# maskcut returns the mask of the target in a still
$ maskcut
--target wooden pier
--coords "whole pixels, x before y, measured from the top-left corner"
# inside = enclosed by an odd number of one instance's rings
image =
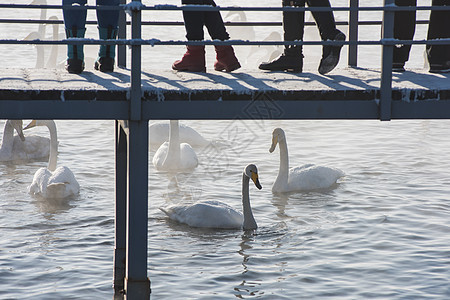
[[[205,73],[176,72],[171,70],[143,70],[141,74],[141,97],[140,120],[179,118],[180,114],[185,119],[265,119],[381,119],[379,106],[380,102],[380,91],[381,71],[374,69],[354,68],[336,69],[326,77],[313,72],[294,73],[278,72],[264,72],[257,70],[244,70],[233,73],[227,73],[212,71]],[[84,119],[103,119],[126,120],[130,119],[130,70],[117,68],[115,73],[104,73],[88,70],[79,75],[69,74],[64,70],[48,69],[0,69],[0,118],[40,118],[63,119],[69,118]],[[434,118],[450,118],[450,74],[433,74],[423,70],[413,70],[402,73],[393,73],[392,88],[391,115],[386,119]]]

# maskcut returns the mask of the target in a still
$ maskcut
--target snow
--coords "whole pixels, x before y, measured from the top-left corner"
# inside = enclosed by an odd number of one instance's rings
[[[324,76],[314,72],[293,73],[281,72],[267,72],[251,69],[241,69],[232,73],[226,73],[209,70],[205,73],[178,72],[165,69],[142,69],[142,91],[158,95],[160,101],[164,99],[163,94],[180,92],[192,94],[199,93],[211,93],[215,91],[228,94],[243,95],[253,94],[264,91],[277,92],[288,97],[290,92],[304,91],[306,93],[297,93],[303,100],[313,95],[313,99],[320,98],[322,94],[325,99],[342,99],[342,91],[351,98],[352,93],[360,99],[363,94],[367,97],[379,90],[380,85],[381,73],[380,69],[358,68],[339,68]],[[114,73],[104,73],[93,70],[86,70],[81,74],[69,74],[65,70],[55,69],[28,69],[9,68],[0,70],[0,84],[0,94],[4,91],[12,92],[29,91],[71,91],[75,90],[90,91],[127,91],[130,87],[130,70],[117,68]],[[436,100],[440,100],[441,95],[449,95],[450,85],[450,74],[433,74],[421,69],[398,73],[393,73],[393,89],[401,90],[403,100],[409,101],[420,100],[427,97]]]

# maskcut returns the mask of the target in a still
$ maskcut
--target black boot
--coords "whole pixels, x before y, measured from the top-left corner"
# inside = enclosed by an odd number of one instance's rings
[[[102,72],[114,72],[115,56],[115,45],[101,45],[99,50],[99,54],[97,59],[94,65],[95,70],[98,70]],[[118,30],[109,26],[105,28],[98,27],[100,39],[106,40],[111,39],[116,39]]]
[[[259,65],[259,69],[273,71],[281,71],[302,72],[303,63],[302,46],[286,46],[282,55],[278,58],[271,62],[264,62]],[[284,41],[290,41],[303,40],[304,26],[304,12],[287,12],[283,12],[283,19]],[[283,7],[303,7],[305,4],[305,0],[283,0],[282,3]]]
[[[286,48],[283,54],[279,57],[271,62],[264,62],[259,65],[259,69],[263,70],[276,71],[284,71],[300,73],[302,72],[303,62],[303,56],[298,48],[295,49],[291,48]]]
[[[67,52],[67,58],[65,66],[66,70],[70,73],[79,74],[83,71],[85,66],[84,62],[84,58],[83,45],[68,45]],[[85,33],[86,29],[82,27],[82,29],[75,27],[71,29],[66,29],[66,38],[84,38]]]
[[[318,69],[319,73],[323,75],[328,73],[334,69],[337,65],[339,61],[341,48],[344,46],[342,45],[337,45],[333,46],[323,46],[323,53],[321,61]],[[334,38],[331,40],[336,41],[345,41],[346,37],[345,34],[340,31],[338,31]]]

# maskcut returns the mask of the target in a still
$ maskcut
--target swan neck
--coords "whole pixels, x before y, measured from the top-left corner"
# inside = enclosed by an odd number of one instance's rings
[[[14,129],[12,125],[7,121],[6,122],[4,128],[3,136],[2,141],[2,145],[1,143],[0,150],[3,152],[11,152],[13,147],[13,143]]]
[[[45,125],[48,127],[50,134],[50,151],[49,155],[48,168],[50,171],[54,171],[56,169],[57,163],[58,143],[56,126],[54,122],[52,122]]]
[[[289,160],[288,153],[287,142],[284,140],[279,142],[280,156],[280,167],[279,171],[278,178],[282,177],[286,177],[287,179],[289,168]]]
[[[179,130],[179,125],[178,120],[170,120],[169,142],[168,150],[165,162],[176,165],[179,165],[180,159],[180,151]]]
[[[244,218],[243,227],[244,230],[252,230],[257,228],[257,225],[253,215],[250,203],[249,194],[249,182],[250,178],[244,174],[243,173],[242,186],[242,194],[243,214]]]

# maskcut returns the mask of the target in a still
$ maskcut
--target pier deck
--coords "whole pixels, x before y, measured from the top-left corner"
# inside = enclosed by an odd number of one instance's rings
[[[290,119],[329,118],[364,119],[379,118],[378,103],[380,96],[380,85],[381,71],[374,69],[352,68],[336,69],[329,77],[310,72],[298,73],[275,72],[271,73],[257,70],[244,70],[232,73],[209,71],[205,73],[176,72],[171,70],[143,70],[141,74],[142,81],[142,119],[160,119],[179,118],[180,114],[186,119],[253,118],[248,108],[249,104],[255,100],[264,101],[271,104],[273,113],[268,118]],[[69,74],[64,70],[54,69],[0,69],[0,118],[31,118],[35,116],[58,119],[67,117],[57,107],[69,109],[72,118],[87,119],[129,119],[129,109],[130,70],[117,68],[114,73],[103,73],[92,70],[88,70],[79,75]],[[450,118],[450,74],[432,74],[424,70],[413,70],[402,73],[394,73],[392,84],[392,118]],[[47,105],[53,105],[54,109],[48,109]]]

